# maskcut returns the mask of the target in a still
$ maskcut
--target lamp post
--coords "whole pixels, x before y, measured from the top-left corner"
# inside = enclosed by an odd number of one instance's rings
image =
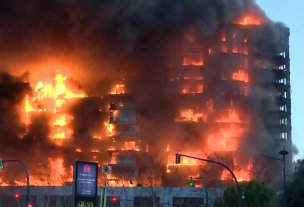
[[[269,156],[266,153],[260,154],[260,156],[270,159],[281,161],[283,162],[283,206],[286,207],[286,177],[285,160],[285,156],[290,153],[286,150],[284,145],[283,144],[283,149],[279,151],[279,154],[283,156],[283,158],[282,159]]]

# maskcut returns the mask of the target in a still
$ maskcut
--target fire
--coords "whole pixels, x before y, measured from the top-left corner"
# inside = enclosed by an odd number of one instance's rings
[[[211,134],[207,137],[207,143],[211,151],[215,152],[218,151],[233,151],[237,150],[238,146],[238,142],[237,139],[244,134],[244,129],[233,124],[230,127],[226,128],[220,128],[218,132]],[[214,143],[216,140],[217,144],[215,145]]]
[[[205,165],[206,163],[201,161],[189,158],[183,157],[181,157],[181,164],[178,164],[178,166],[183,165]],[[183,152],[183,153],[188,155],[191,156],[203,158],[207,159],[207,157],[205,153],[201,151],[198,151],[194,152]],[[169,155],[168,158],[168,163],[167,167],[170,166],[176,166],[175,161],[175,155]]]
[[[247,123],[245,122],[240,120],[239,116],[238,115],[235,111],[236,110],[231,110],[230,108],[228,115],[229,116],[224,116],[219,119],[216,120],[216,122],[229,123]]]
[[[249,81],[248,73],[247,73],[243,70],[238,70],[238,71],[233,73],[233,80],[241,81],[244,82],[248,83]]]
[[[238,181],[249,181],[250,179],[250,174],[248,170],[240,169],[238,170],[233,170],[233,172],[235,175]],[[221,175],[221,180],[226,180],[232,177],[231,173],[227,170],[224,170]]]
[[[194,122],[205,121],[207,117],[202,113],[195,113],[194,110],[188,109],[184,110],[181,110],[180,113],[180,118],[178,118],[174,121],[192,121]]]
[[[239,22],[238,23],[238,24],[245,25],[261,25],[261,21],[252,17],[245,17]]]
[[[71,116],[69,116],[65,114],[60,114],[53,123],[54,125],[59,126],[65,126],[67,123],[68,122],[72,119],[74,118]]]
[[[105,122],[104,123],[107,128],[109,138],[110,137],[114,134],[112,134],[114,127],[112,124],[109,124]]]
[[[203,60],[203,58],[192,58],[184,57],[183,65],[185,66],[188,65],[200,66],[204,65]]]
[[[50,157],[47,164],[40,167],[39,170],[38,174],[41,174],[41,176],[29,176],[31,186],[60,186],[64,185],[65,182],[71,182],[73,179],[73,166],[70,166],[70,171],[67,172],[64,166],[64,162],[63,158],[51,159]],[[28,184],[24,181],[16,180],[14,181],[17,186],[25,186]],[[11,184],[5,183],[1,178],[0,180],[0,186],[8,186]]]
[[[125,92],[125,86],[122,84],[118,84],[111,90],[110,94],[124,94]]]
[[[76,98],[80,98],[85,97],[85,93],[75,93],[70,90],[66,84],[67,77],[61,74],[57,74],[53,80],[51,81],[47,79],[43,81],[38,81],[33,87],[35,90],[34,98],[30,101],[28,96],[25,97],[24,109],[25,113],[25,121],[26,125],[30,125],[30,112],[40,112],[45,111],[54,112],[52,119],[52,124],[53,122],[54,127],[52,131],[53,135],[51,136],[55,139],[63,139],[68,138],[74,133],[68,126],[70,120],[74,118],[65,113],[56,114],[57,112],[63,105],[67,99]]]
[[[193,88],[187,87],[185,87],[182,91],[183,94],[189,94],[187,93],[194,94],[202,94],[203,92],[203,85],[201,84],[197,85],[195,85],[197,86]]]

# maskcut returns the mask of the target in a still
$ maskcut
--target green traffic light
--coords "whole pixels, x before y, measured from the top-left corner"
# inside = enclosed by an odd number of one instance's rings
[[[191,181],[190,186],[193,186],[193,183]]]
[[[242,198],[243,199],[246,197],[243,195]]]

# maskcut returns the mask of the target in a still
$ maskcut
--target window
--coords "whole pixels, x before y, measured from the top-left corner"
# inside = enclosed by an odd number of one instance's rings
[[[280,65],[279,68],[279,70],[285,70],[286,69],[286,65],[284,64],[285,65]]]
[[[287,112],[287,106],[285,105],[281,106],[280,107],[280,111],[285,112]]]
[[[287,118],[281,118],[280,120],[280,124],[283,125],[287,125]]]
[[[204,198],[198,197],[192,197],[194,198],[188,197],[173,197],[173,207],[177,207],[192,206],[200,206],[204,205]]]
[[[282,52],[277,55],[284,57],[285,58],[286,57],[286,53],[284,52]]]
[[[134,197],[134,207],[151,207],[155,206],[154,204],[153,206],[153,197]],[[155,197],[154,199],[156,203],[156,207],[157,206],[161,206],[159,205],[160,199],[159,197]]]
[[[284,132],[280,133],[280,138],[283,139],[287,140],[287,132]]]

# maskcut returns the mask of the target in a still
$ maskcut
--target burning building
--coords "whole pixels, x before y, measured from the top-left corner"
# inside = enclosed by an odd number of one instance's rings
[[[53,174],[58,177],[50,184],[44,179],[31,178],[34,185],[58,185],[70,180],[72,161],[76,159],[95,161],[102,165],[112,165],[113,173],[109,178],[109,185],[117,185],[118,177],[123,175],[123,180],[142,182],[142,176],[147,160],[143,159],[148,154],[157,153],[162,162],[162,177],[169,182],[176,170],[183,177],[177,185],[184,185],[190,174],[200,174],[213,180],[213,166],[185,158],[180,165],[174,165],[174,153],[178,148],[186,154],[213,159],[225,160],[234,171],[239,180],[251,179],[249,173],[255,165],[255,155],[261,152],[275,153],[284,145],[291,150],[291,117],[289,51],[289,29],[281,24],[271,22],[264,13],[252,0],[216,2],[212,1],[154,2],[138,4],[129,0],[117,5],[107,0],[102,6],[93,1],[94,8],[77,1],[44,1],[41,5],[28,0],[29,10],[11,10],[24,14],[27,18],[21,20],[19,15],[6,16],[8,20],[13,19],[17,28],[24,30],[23,20],[29,25],[36,25],[34,34],[31,30],[26,30],[30,35],[14,36],[16,41],[23,40],[24,49],[31,51],[26,54],[12,41],[7,42],[0,51],[6,58],[1,63],[11,68],[29,69],[32,74],[19,77],[3,76],[0,94],[3,99],[3,110],[9,119],[2,119],[3,134],[1,138],[9,150],[1,149],[7,157],[20,158],[27,162],[33,174]],[[36,79],[37,57],[41,60],[38,67],[44,67],[51,56],[61,60],[61,65],[51,68],[51,77],[45,71]],[[222,169],[218,169],[217,179],[229,179],[228,173]],[[11,37],[11,28],[3,28],[4,37]],[[44,163],[44,171],[35,169],[36,163]],[[26,146],[30,148],[26,156],[19,150]],[[4,8],[16,8],[14,4],[7,1]],[[51,21],[46,14],[57,14]],[[75,71],[73,75],[66,75],[67,71]],[[70,61],[69,67],[61,68]],[[99,13],[106,16],[101,19]],[[33,22],[35,18],[39,24]]]

